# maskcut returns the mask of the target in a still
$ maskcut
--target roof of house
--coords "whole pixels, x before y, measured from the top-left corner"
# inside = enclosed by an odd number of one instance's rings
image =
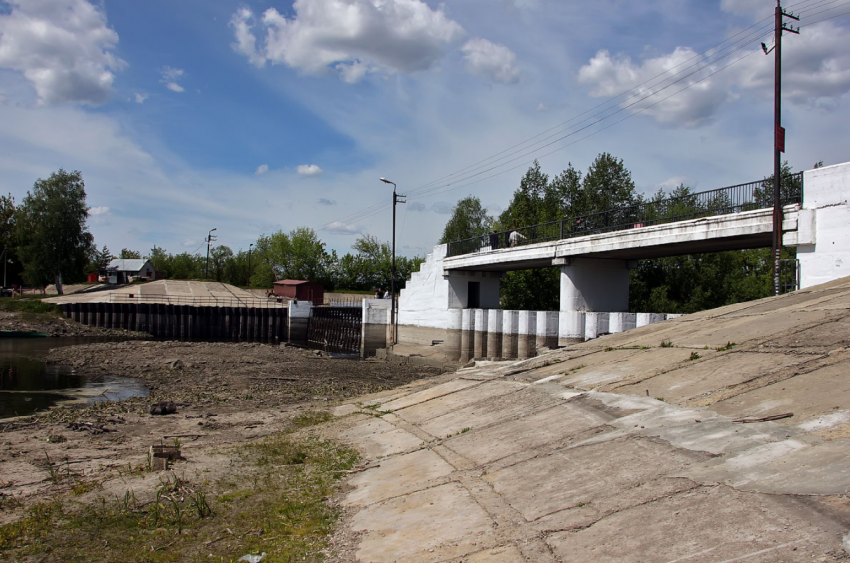
[[[106,269],[110,271],[138,272],[144,268],[148,260],[144,259],[112,259]]]

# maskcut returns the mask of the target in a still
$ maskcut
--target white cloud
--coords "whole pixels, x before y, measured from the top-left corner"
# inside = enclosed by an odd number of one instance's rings
[[[321,74],[333,68],[346,82],[357,82],[368,72],[410,72],[428,69],[442,57],[444,47],[464,35],[463,27],[445,15],[442,8],[434,10],[421,0],[387,0],[379,2],[372,0],[296,0],[293,5],[294,18],[287,18],[273,8],[266,9],[261,18],[260,40],[254,30],[258,25],[252,12],[244,7],[233,15],[230,24],[237,39],[232,48],[247,57],[252,64],[261,66],[267,61],[288,66],[310,74]]]
[[[107,26],[106,16],[87,0],[7,0],[10,13],[0,13],[0,66],[18,71],[32,84],[41,102],[49,104],[72,102],[100,104],[106,101],[111,94],[116,72],[127,64],[112,52],[118,42],[118,34]]]
[[[162,78],[160,82],[165,84],[167,89],[180,94],[186,90],[176,82],[183,77],[186,72],[182,69],[174,68],[166,66],[160,70]]]
[[[464,60],[468,71],[476,75],[486,77],[493,81],[508,84],[519,82],[519,71],[515,63],[516,55],[507,47],[493,43],[485,39],[475,38],[468,41],[461,49],[464,54]]]
[[[629,95],[618,100],[620,107],[635,111],[641,110],[661,124],[684,126],[698,126],[710,121],[724,104],[737,99],[746,92],[753,92],[762,97],[773,97],[773,57],[762,56],[760,48],[754,48],[749,56],[741,58],[745,53],[715,63],[710,57],[698,54],[689,47],[678,47],[671,53],[637,63],[625,55],[613,55],[602,49],[585,65],[580,68],[578,76],[580,82],[591,86],[590,94],[595,97],[615,97],[626,91]],[[783,98],[791,102],[810,105],[828,109],[837,104],[839,98],[850,91],[850,52],[845,48],[850,40],[850,31],[829,21],[807,27],[802,35],[789,37],[783,51]],[[685,76],[695,71],[694,64],[699,64],[702,68],[690,76]],[[644,101],[639,101],[650,94],[657,94]]]
[[[140,104],[144,103],[149,96],[150,95],[137,93],[135,95],[135,103]]]
[[[260,175],[264,174],[269,171],[269,166],[266,164],[262,164],[256,169],[255,174],[256,175]]]
[[[416,213],[420,213],[425,212],[427,208],[424,203],[420,202],[413,202],[408,205],[409,211]]]
[[[110,208],[107,206],[99,206],[95,207],[91,207],[88,211],[90,216],[101,216],[110,214]]]
[[[318,166],[314,164],[306,165],[307,164],[297,166],[296,171],[299,175],[302,175],[310,177],[320,176],[324,171]]]
[[[250,9],[242,7],[232,17],[229,24],[234,31],[236,42],[230,45],[236,51],[248,57],[250,63],[260,67],[265,66],[266,58],[258,53],[256,47],[256,38],[251,29],[254,24],[254,16]]]
[[[182,242],[182,246],[186,248],[193,247],[197,246],[199,243],[197,240],[193,239],[186,239]]]
[[[358,234],[362,232],[362,228],[339,221],[335,221],[326,226],[324,230],[334,233],[339,234]]]
[[[627,90],[630,96],[620,99],[620,107],[631,106],[632,111],[643,109],[645,114],[653,116],[659,123],[686,126],[697,126],[706,122],[728,98],[730,94],[724,79],[727,75],[716,78],[708,78],[698,83],[715,69],[713,65],[708,64],[705,69],[662,91],[663,87],[673,82],[668,77],[696,62],[706,61],[689,47],[677,47],[671,54],[645,60],[640,64],[633,63],[630,57],[623,55],[612,57],[608,51],[601,50],[584,66],[579,69],[579,82],[593,86],[589,94],[595,97],[615,97]],[[686,86],[690,87],[665,101],[659,101]],[[658,93],[645,101],[638,101],[653,93]],[[670,72],[663,78],[655,79],[657,75]]]
[[[432,210],[436,213],[441,214],[451,214],[454,208],[454,204],[444,201],[435,202],[432,206]]]
[[[320,198],[318,201],[319,204],[325,206],[334,206],[338,203],[334,200],[332,200],[325,198]]]

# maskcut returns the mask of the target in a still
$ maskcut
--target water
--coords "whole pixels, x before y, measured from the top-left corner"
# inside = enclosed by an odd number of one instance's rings
[[[146,396],[149,392],[140,381],[129,378],[110,376],[98,376],[86,377],[85,373],[72,373],[69,369],[46,364],[43,360],[50,348],[114,340],[115,339],[89,338],[0,338],[0,419],[27,414],[46,409],[61,402],[73,401],[88,404],[104,401],[115,401],[134,396]]]

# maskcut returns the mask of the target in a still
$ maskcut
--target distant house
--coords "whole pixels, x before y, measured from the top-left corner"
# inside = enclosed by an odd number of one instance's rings
[[[106,269],[107,282],[112,284],[127,283],[141,279],[152,281],[157,279],[157,273],[156,269],[150,261],[145,259],[113,259],[109,264]]]
[[[288,298],[312,302],[315,307],[323,304],[324,289],[321,284],[304,280],[281,280],[274,282],[273,294]]]

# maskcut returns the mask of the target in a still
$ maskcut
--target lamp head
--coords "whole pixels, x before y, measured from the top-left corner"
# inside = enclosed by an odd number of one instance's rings
[[[393,182],[385,178],[381,177],[380,180],[381,181],[388,184],[394,184]]]

